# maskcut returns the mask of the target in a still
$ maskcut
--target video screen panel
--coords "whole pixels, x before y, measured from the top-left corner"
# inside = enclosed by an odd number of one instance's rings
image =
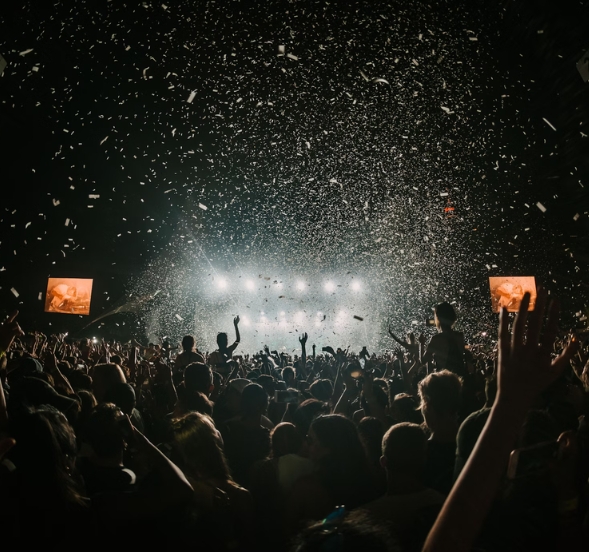
[[[66,314],[85,315],[89,315],[91,302],[93,279],[65,278],[48,278],[45,306],[45,312]]]
[[[502,276],[500,277],[490,277],[489,280],[492,305],[493,312],[498,313],[502,307],[506,307],[509,312],[517,312],[525,292],[529,292],[531,296],[530,300],[529,311],[534,310],[537,294],[535,279],[533,276]]]

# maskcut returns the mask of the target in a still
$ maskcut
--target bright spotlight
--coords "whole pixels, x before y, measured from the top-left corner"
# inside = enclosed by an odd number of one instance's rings
[[[245,327],[249,327],[250,325],[250,321],[248,317],[244,316],[242,316],[241,319],[241,321]]]
[[[354,282],[353,282],[351,286],[353,291],[359,291],[361,287],[360,283],[356,281]]]
[[[285,311],[281,311],[280,314],[280,316],[285,316]]]
[[[295,323],[300,324],[302,324],[304,320],[304,312],[300,311],[296,313],[294,317]]]
[[[333,292],[335,289],[335,284],[332,282],[327,282],[325,285],[325,290],[328,292]]]
[[[303,282],[298,282],[297,285],[297,290],[302,291],[305,289],[305,283]]]
[[[222,278],[221,278],[217,280],[217,287],[220,289],[226,289],[227,287],[227,283],[226,279]]]
[[[247,280],[246,283],[246,288],[253,291],[255,288],[255,283],[251,280]]]

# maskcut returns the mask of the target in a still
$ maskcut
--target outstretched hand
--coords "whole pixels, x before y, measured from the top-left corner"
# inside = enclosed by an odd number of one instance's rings
[[[14,311],[0,327],[0,350],[6,352],[12,344],[15,338],[24,335],[24,333],[16,320],[19,310]]]
[[[302,346],[305,346],[308,339],[308,335],[307,333],[303,333],[299,338],[299,342],[300,342]]]
[[[574,336],[559,357],[552,359],[551,354],[556,336],[560,306],[558,300],[553,300],[549,306],[544,333],[540,336],[545,316],[545,312],[548,298],[545,290],[539,290],[534,312],[528,313],[530,294],[525,294],[516,317],[512,332],[510,333],[508,316],[506,307],[501,310],[499,331],[498,386],[497,403],[519,404],[522,408],[527,409],[541,392],[558,378],[570,361],[578,348],[578,341]]]
[[[240,318],[239,315],[235,317],[233,323],[234,321],[234,326],[238,326],[239,322],[240,322]]]

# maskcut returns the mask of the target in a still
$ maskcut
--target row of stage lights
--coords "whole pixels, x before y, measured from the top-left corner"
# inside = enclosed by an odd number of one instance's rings
[[[227,279],[222,277],[216,279],[216,285],[218,289],[225,290],[229,288],[229,283]],[[327,293],[331,293],[335,292],[338,286],[332,281],[328,281],[323,284],[323,288]],[[296,285],[296,290],[299,292],[304,292],[311,286],[299,280]],[[256,287],[256,282],[250,279],[245,281],[245,288],[250,291],[255,291]],[[362,287],[359,281],[353,281],[350,285],[351,289],[356,292],[360,291]],[[282,282],[279,282],[273,285],[278,290],[285,288]]]
[[[252,320],[247,316],[242,316],[241,321],[245,327],[254,324],[260,325],[266,327],[273,327],[285,329],[293,325],[297,326],[304,325],[313,325],[319,328],[326,319],[324,313],[320,311],[314,316],[303,311],[299,311],[294,314],[291,320],[287,320],[285,311],[280,311],[277,318],[269,319],[265,311],[260,311],[259,316],[257,321]],[[352,315],[344,310],[340,310],[333,321],[336,325],[341,325],[352,320]]]

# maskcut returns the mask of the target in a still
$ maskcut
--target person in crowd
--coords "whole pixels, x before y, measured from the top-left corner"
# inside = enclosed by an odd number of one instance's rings
[[[210,549],[221,550],[234,550],[252,544],[254,532],[253,503],[250,493],[235,482],[231,475],[223,450],[221,436],[210,417],[197,412],[192,412],[172,422],[171,455],[186,475],[194,490],[194,505],[197,516],[197,527],[206,530],[206,544]]]
[[[307,438],[309,458],[316,464],[317,473],[300,479],[294,487],[288,502],[286,518],[287,530],[292,534],[298,530],[303,522],[322,519],[339,504],[351,509],[357,507],[375,498],[379,493],[372,479],[364,449],[354,423],[346,417],[339,415],[325,415],[317,418],[311,424]]]
[[[450,303],[444,302],[439,304],[435,308],[435,323],[439,333],[432,337],[422,358],[421,362],[425,364],[434,361],[437,370],[441,370],[445,369],[455,373],[460,376],[465,376],[465,369],[464,354],[465,350],[464,335],[460,332],[454,330],[453,327],[457,319],[456,311]]]
[[[205,363],[205,359],[202,353],[199,352],[196,348],[196,342],[194,337],[190,335],[187,335],[183,337],[181,344],[183,350],[176,357],[174,363],[174,379],[178,382],[182,380],[184,369],[189,365],[193,363]]]
[[[405,422],[392,426],[385,435],[382,441],[382,449],[381,464],[386,471],[387,488],[386,495],[361,507],[362,511],[371,519],[387,526],[404,551],[416,551],[420,550],[435,519],[445,499],[444,495],[426,486],[424,477],[428,448],[427,437],[421,426]]]
[[[452,488],[456,451],[456,437],[459,426],[458,413],[460,409],[462,384],[460,378],[448,370],[444,370],[427,375],[419,384],[419,395],[421,402],[421,410],[429,434],[427,460],[425,470],[425,481],[428,486],[444,494],[448,494]]]
[[[238,416],[226,422],[222,428],[223,439],[225,443],[225,452],[235,481],[248,488],[251,468],[256,461],[266,458],[270,451],[270,430],[262,424],[262,419],[268,407],[268,396],[262,387],[255,383],[249,383],[241,392],[240,411]]]
[[[239,324],[240,320],[239,316],[234,318],[235,342],[229,346],[229,339],[227,333],[221,332],[217,335],[217,341],[218,349],[209,355],[208,364],[216,371],[225,377],[229,376],[232,370],[230,361],[236,348],[238,347],[240,340]]]

